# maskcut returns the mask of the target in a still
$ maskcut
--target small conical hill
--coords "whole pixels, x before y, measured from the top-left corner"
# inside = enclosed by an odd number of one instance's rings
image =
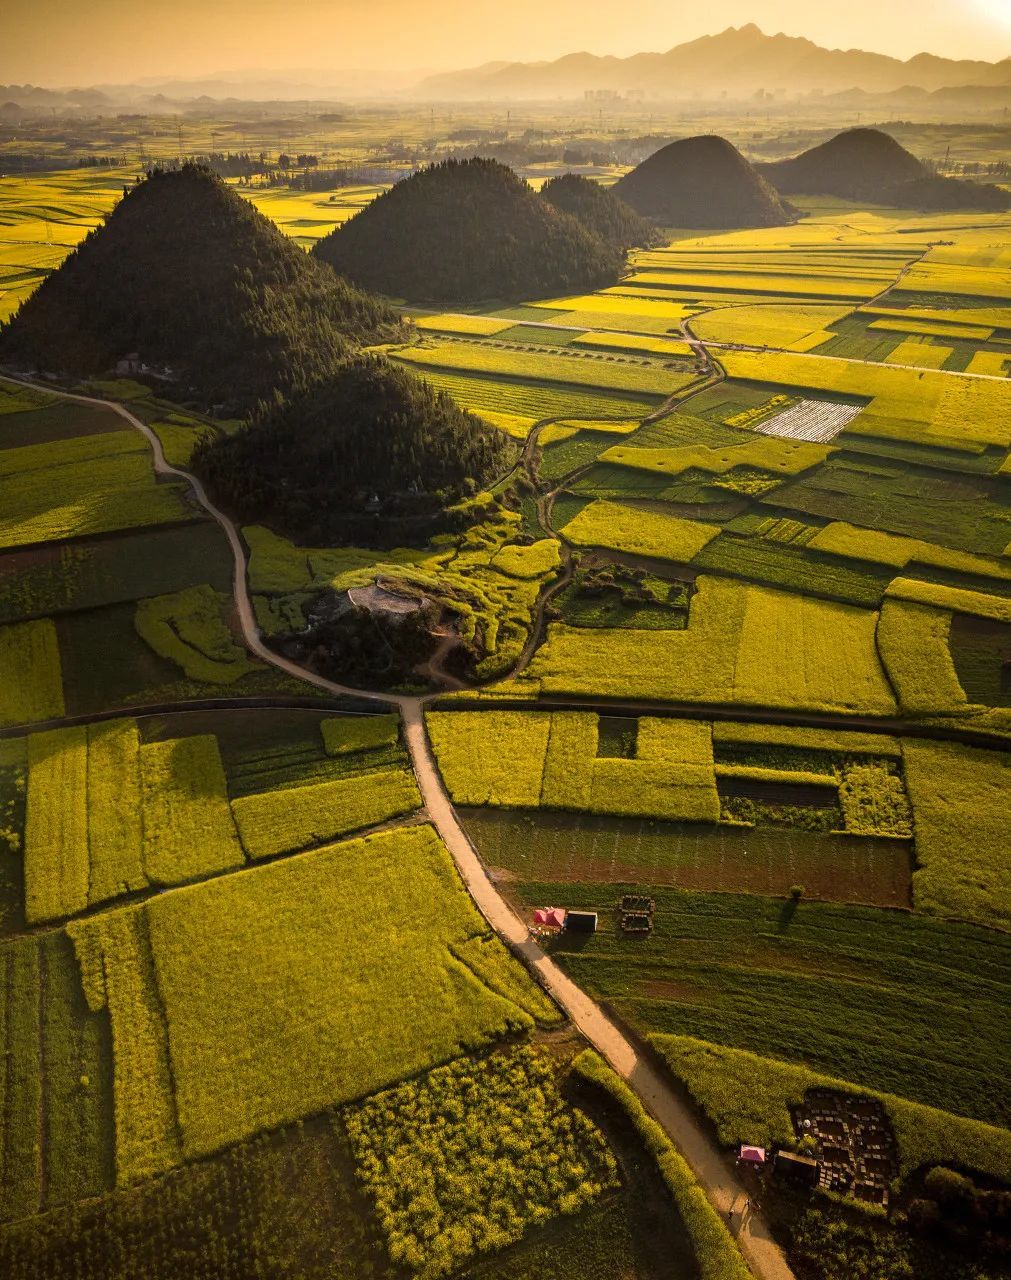
[[[540,198],[511,169],[493,160],[475,158],[463,161],[449,160],[429,167],[400,182],[317,244],[313,254],[358,285],[395,297],[441,305],[532,298],[591,290],[615,282],[623,265],[622,255],[571,217]]]
[[[516,448],[505,435],[459,407],[442,391],[381,357],[360,354],[344,364],[336,376],[257,414],[252,422],[235,434],[204,440],[192,461],[214,498],[243,522],[263,523],[282,534],[309,545],[344,543],[390,546],[412,544],[445,526],[448,507],[490,485],[513,463]]]
[[[587,177],[575,174],[565,174],[549,180],[541,189],[540,196],[557,209],[573,217],[585,227],[618,250],[625,252],[634,247],[650,247],[663,242],[664,238],[653,223],[639,215],[610,189]]]
[[[767,227],[786,224],[792,220],[791,213],[780,197],[730,142],[720,137],[707,135],[675,141],[652,155],[614,185],[612,192],[643,216],[651,218],[663,226],[701,228]]]
[[[761,167],[761,172],[781,193],[829,194],[847,198],[866,198],[881,194],[900,183],[922,179],[927,172],[921,162],[889,135],[877,129],[857,128],[840,133],[830,140],[795,157]]]
[[[0,356],[44,369],[87,375],[107,370],[133,351],[147,364],[170,368],[179,389],[242,414],[258,402],[328,377],[361,343],[395,335],[400,322],[385,302],[364,295],[313,260],[248,203],[207,170],[189,164],[175,171],[156,171],[128,192],[103,225],[93,231],[22,307],[0,335]]]

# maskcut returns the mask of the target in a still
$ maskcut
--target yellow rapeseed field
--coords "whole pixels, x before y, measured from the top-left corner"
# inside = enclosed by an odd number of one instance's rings
[[[143,791],[145,872],[153,884],[177,884],[191,878],[242,866],[244,859],[229,806],[224,775],[216,739],[210,734],[145,744],[140,751]]]
[[[585,506],[559,533],[575,546],[608,548],[636,555],[687,563],[720,532],[719,526],[705,524],[671,515],[659,504],[620,502],[598,499]]]
[[[301,787],[288,788],[240,797],[232,801],[232,810],[243,846],[250,857],[261,858],[301,849],[382,823],[419,807],[421,801],[412,773],[404,769],[389,769],[370,774],[334,779]]]
[[[25,917],[29,924],[70,916],[85,909],[88,904],[89,878],[88,807],[88,728],[79,726],[30,735],[28,747],[28,783],[25,830]]]
[[[59,717],[64,714],[63,686],[59,647],[56,630],[52,621],[45,619],[0,627],[0,726],[27,724]]]
[[[1007,821],[1007,785],[1011,756],[952,743],[907,739],[903,745],[906,783],[913,807],[918,869],[913,874],[914,905],[918,910],[970,920],[1006,929],[1011,928],[1011,878],[1006,857]]]
[[[488,930],[464,890],[448,853],[429,827],[412,827],[326,848],[162,895],[146,907],[155,968],[164,1006],[183,1152],[197,1157],[256,1132],[368,1094],[429,1067],[533,1025],[531,1015],[481,981],[451,950]],[[498,959],[511,972],[519,964],[503,950]]]

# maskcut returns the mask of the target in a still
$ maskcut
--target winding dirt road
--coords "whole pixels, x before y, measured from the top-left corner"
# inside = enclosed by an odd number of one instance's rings
[[[275,653],[261,639],[248,585],[245,549],[236,525],[212,503],[197,476],[167,463],[158,434],[120,402],[54,390],[19,376],[1,375],[7,380],[75,402],[109,409],[141,433],[151,448],[155,472],[187,482],[200,506],[220,525],[228,539],[234,559],[233,590],[239,623],[248,648],[267,663],[326,692],[340,696],[367,697],[401,712],[407,744],[427,815],[450,852],[469,894],[491,927],[528,966],[583,1035],[632,1088],[684,1156],[717,1210],[725,1216],[735,1208],[732,1230],[757,1280],[793,1280],[793,1273],[759,1213],[742,1214],[747,1195],[721,1151],[700,1124],[691,1107],[600,1008],[531,938],[527,927],[498,892],[458,819],[435,763],[424,722],[425,707],[434,695],[418,698],[357,689],[328,680]]]

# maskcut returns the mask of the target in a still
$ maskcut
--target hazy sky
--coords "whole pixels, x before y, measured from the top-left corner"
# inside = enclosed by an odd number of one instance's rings
[[[151,75],[202,75],[247,69],[314,68],[457,68],[493,59],[553,58],[577,50],[624,55],[643,50],[659,50],[729,26],[754,21],[768,33],[803,35],[830,47],[859,47],[906,57],[924,50],[950,56],[997,60],[1011,55],[1011,0],[745,0],[711,0],[701,5],[682,0],[407,0],[109,0],[0,0],[0,82],[60,85],[132,80]]]

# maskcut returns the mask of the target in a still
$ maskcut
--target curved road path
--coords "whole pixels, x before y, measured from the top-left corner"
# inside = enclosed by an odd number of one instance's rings
[[[330,681],[273,652],[261,639],[248,586],[245,549],[238,530],[230,518],[212,503],[198,477],[167,462],[158,434],[121,403],[47,388],[22,377],[3,375],[7,380],[75,402],[102,407],[114,412],[143,435],[151,448],[155,473],[187,482],[201,507],[222,527],[229,541],[234,561],[233,590],[239,621],[246,644],[262,660],[333,695],[367,697],[401,711],[405,738],[428,816],[450,852],[473,901],[494,930],[527,965],[583,1035],[634,1090],[683,1155],[718,1211],[725,1215],[734,1207],[733,1231],[748,1262],[758,1280],[793,1280],[793,1274],[759,1213],[742,1214],[747,1196],[720,1150],[701,1125],[690,1105],[598,1006],[531,938],[527,927],[498,892],[458,819],[435,763],[424,722],[425,705],[435,695],[419,698],[361,690]]]

